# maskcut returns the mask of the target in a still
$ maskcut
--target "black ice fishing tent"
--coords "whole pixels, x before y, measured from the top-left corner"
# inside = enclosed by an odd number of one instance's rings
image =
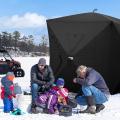
[[[115,18],[101,14],[97,13],[83,13],[85,14],[81,14],[64,17],[53,19],[47,20],[47,24],[49,36],[50,48],[50,64],[54,72],[56,78],[58,77],[62,77],[64,78],[66,82],[66,86],[70,91],[74,91],[75,92],[79,90],[79,86],[76,86],[72,81],[73,79],[76,75],[75,71],[78,65],[82,65],[81,64],[89,66],[94,68],[99,72],[100,72],[106,81],[107,84],[112,94],[120,92],[120,39],[120,19]]]

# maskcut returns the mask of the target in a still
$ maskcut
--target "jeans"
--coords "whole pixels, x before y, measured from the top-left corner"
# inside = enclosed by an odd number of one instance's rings
[[[87,105],[86,96],[93,96],[95,100],[95,103],[98,104],[102,104],[107,101],[108,101],[108,100],[105,94],[99,90],[99,89],[94,86],[90,85],[92,86],[82,86],[82,91],[84,95],[82,96],[78,96],[76,99],[78,104],[83,105]]]
[[[41,86],[35,83],[32,83],[31,86],[32,99],[32,103],[35,103],[35,101],[38,97],[38,92],[41,87]]]
[[[9,112],[13,110],[13,100],[8,98],[4,98],[3,100],[4,108],[4,112],[8,113]]]

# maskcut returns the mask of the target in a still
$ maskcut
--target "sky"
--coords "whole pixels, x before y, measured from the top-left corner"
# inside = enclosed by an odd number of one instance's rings
[[[37,38],[45,33],[47,36],[47,29],[46,20],[49,19],[53,19],[53,18],[66,16],[78,14],[82,13],[91,12],[96,8],[98,9],[96,12],[103,14],[109,15],[120,19],[120,13],[119,15],[120,9],[120,0],[0,0],[0,31],[3,31],[12,32],[16,30],[21,31],[19,32],[23,35],[29,35],[31,34]],[[36,38],[36,41],[34,42],[38,43],[39,42]]]

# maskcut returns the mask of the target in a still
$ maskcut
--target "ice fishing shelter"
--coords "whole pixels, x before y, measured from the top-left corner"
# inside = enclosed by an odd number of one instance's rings
[[[50,64],[54,72],[56,78],[58,77],[62,77],[66,80],[65,86],[71,91],[77,92],[79,90],[79,86],[76,86],[72,81],[73,79],[76,75],[75,71],[78,65],[86,65],[94,68],[101,73],[105,80],[112,94],[120,92],[120,19],[115,18],[105,15],[97,13],[83,13],[85,14],[81,14],[69,16],[53,19],[47,20],[47,24],[49,37],[50,47]]]

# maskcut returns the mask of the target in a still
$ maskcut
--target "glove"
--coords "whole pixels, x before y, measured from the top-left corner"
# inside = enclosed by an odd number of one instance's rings
[[[45,85],[47,83],[44,81],[37,81],[37,83],[41,85]]]
[[[16,98],[16,95],[15,94],[11,95],[15,98]]]
[[[46,88],[50,88],[51,84],[48,82],[44,85],[45,87]]]

